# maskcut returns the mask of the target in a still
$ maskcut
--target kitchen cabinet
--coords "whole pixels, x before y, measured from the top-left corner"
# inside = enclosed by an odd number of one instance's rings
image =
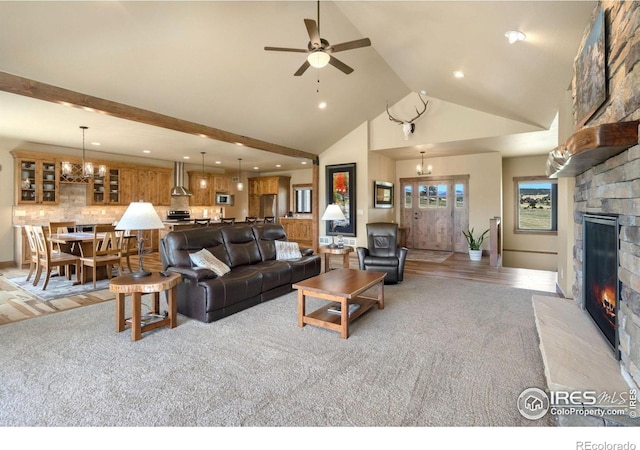
[[[189,198],[189,206],[212,206],[214,202],[215,189],[213,188],[214,184],[214,177],[212,174],[204,173],[204,174],[200,171],[188,171],[189,180],[188,187],[192,194]],[[206,182],[206,188],[201,187],[200,183],[203,178]]]
[[[232,187],[232,181],[230,177],[222,176],[217,176],[217,175],[213,177],[213,184],[215,192],[222,192],[227,193],[231,191]]]
[[[93,179],[89,179],[89,188],[87,191],[87,204],[96,205],[120,204],[120,182],[119,169],[113,168],[108,168],[106,172],[105,176],[100,176],[98,169],[96,168]]]
[[[151,203],[155,206],[170,206],[171,202],[171,197],[170,193],[172,180],[171,179],[171,171],[168,169],[162,169],[158,168],[150,169],[133,169],[131,184],[131,189],[132,197],[128,203],[142,200]],[[123,176],[122,183],[126,182]]]
[[[15,161],[15,175],[16,183],[15,190],[16,196],[15,200],[16,204],[49,204],[53,205],[59,203],[59,164],[54,158],[48,159],[26,158],[17,158]]]
[[[248,216],[260,217],[260,196],[266,194],[273,194],[277,195],[276,203],[277,205],[276,217],[282,217],[286,215],[289,209],[289,205],[290,177],[286,176],[271,176],[267,177],[256,177],[248,179]]]
[[[301,242],[308,245],[311,245],[312,237],[312,219],[300,218],[280,218],[279,220],[287,235],[287,239],[291,241]]]

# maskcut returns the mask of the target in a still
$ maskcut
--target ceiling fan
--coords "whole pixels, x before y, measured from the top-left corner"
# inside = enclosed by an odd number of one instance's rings
[[[264,47],[268,51],[276,51],[291,52],[308,53],[307,59],[302,65],[294,74],[294,76],[300,76],[311,66],[318,68],[324,67],[329,63],[346,74],[350,74],[354,69],[337,59],[331,54],[347,50],[370,46],[372,42],[367,38],[331,45],[327,40],[320,38],[320,3],[318,0],[317,5],[317,22],[312,19],[303,19],[310,39],[306,49],[302,49],[275,47]]]

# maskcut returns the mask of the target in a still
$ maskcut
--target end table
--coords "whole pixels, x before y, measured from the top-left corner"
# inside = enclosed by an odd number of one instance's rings
[[[330,269],[330,259],[331,255],[343,255],[343,268],[349,268],[349,254],[354,251],[353,247],[349,246],[345,246],[342,248],[334,248],[327,246],[320,246],[318,252],[324,254],[325,272],[328,272]]]
[[[150,275],[145,277],[137,278],[130,275],[123,275],[111,279],[109,290],[116,293],[116,331],[121,332],[125,330],[127,322],[124,316],[125,297],[128,293],[132,295],[132,315],[130,319],[132,334],[132,342],[141,339],[141,333],[167,325],[171,328],[177,327],[177,316],[176,287],[181,280],[181,275],[173,273],[165,277],[158,272],[154,272]],[[143,293],[152,293],[153,297],[152,313],[159,313],[159,293],[167,290],[168,316],[144,325],[141,324],[141,297]]]

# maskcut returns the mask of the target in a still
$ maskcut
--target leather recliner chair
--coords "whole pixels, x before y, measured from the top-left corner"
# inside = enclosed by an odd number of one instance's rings
[[[367,248],[359,247],[356,249],[359,261],[359,266],[360,270],[368,270],[388,273],[384,280],[385,284],[394,284],[402,281],[403,277],[404,267],[408,249],[404,247],[398,247],[397,243],[398,235],[398,225],[395,223],[386,223],[380,222],[366,224],[367,234],[367,240],[368,244]]]

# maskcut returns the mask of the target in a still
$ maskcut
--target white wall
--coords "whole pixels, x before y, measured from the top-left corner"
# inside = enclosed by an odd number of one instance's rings
[[[12,224],[14,191],[14,161],[12,155],[8,152],[14,147],[15,143],[10,142],[0,139],[0,206],[0,242],[4,243],[0,247],[0,264],[6,263],[12,265],[14,258],[14,237]]]
[[[382,181],[394,183],[394,191],[398,190],[396,179],[396,170],[395,161],[385,156],[373,152],[369,152],[368,171],[368,187],[369,193],[367,201],[368,218],[368,222],[392,222],[396,220],[396,213],[399,203],[399,196],[394,192],[394,208],[374,208],[374,189],[373,187],[374,181]]]
[[[427,110],[420,118],[415,121],[415,130],[411,138],[411,145],[417,145],[432,144],[481,138],[536,131],[543,131],[541,128],[496,116],[476,110],[433,98],[429,98]],[[407,143],[402,132],[401,125],[390,121],[386,111],[370,122],[370,150],[379,150],[406,147]],[[417,93],[411,93],[397,103],[389,106],[389,110],[393,116],[401,120],[408,120],[416,115],[415,108],[422,106]]]

